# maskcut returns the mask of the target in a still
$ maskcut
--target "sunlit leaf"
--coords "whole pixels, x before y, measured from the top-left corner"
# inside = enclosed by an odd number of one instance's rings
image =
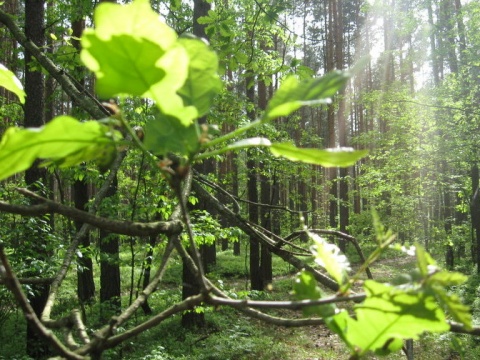
[[[327,104],[331,102],[331,97],[345,85],[349,78],[348,72],[334,71],[322,77],[300,81],[296,77],[291,76],[285,79],[278,90],[271,99],[263,116],[262,120],[268,121],[281,116],[286,116],[305,105],[316,105]]]
[[[303,270],[297,274],[293,288],[294,295],[297,300],[314,300],[321,299],[323,295],[321,290],[312,274],[305,270]],[[328,304],[326,305],[318,305],[308,306],[303,308],[303,314],[306,316],[313,316],[328,317],[334,315],[337,307],[333,304]]]
[[[346,167],[354,165],[358,160],[366,156],[368,152],[367,150],[354,150],[350,148],[346,148],[324,149],[325,150],[310,148],[298,148],[294,145],[290,143],[275,143],[271,145],[270,149],[273,155],[283,157],[293,161],[298,161],[310,164],[319,165],[326,167]]]
[[[26,95],[21,83],[15,75],[14,73],[7,69],[4,65],[0,64],[0,86],[1,86],[12,92],[18,96],[20,103],[24,104]]]
[[[174,115],[187,126],[197,115],[196,108],[189,106],[185,107],[181,98],[176,92],[184,85],[188,72],[188,55],[184,48],[177,43],[177,35],[171,28],[167,26],[151,8],[149,0],[137,0],[127,5],[121,5],[104,2],[97,7],[94,17],[96,29],[86,29],[82,36],[82,47],[81,58],[87,67],[97,75],[96,90],[100,97],[107,98],[119,95],[128,95],[148,97],[154,100],[162,112],[166,114]]]
[[[199,117],[204,115],[209,111],[213,98],[221,91],[221,81],[218,75],[218,59],[216,53],[212,51],[204,41],[197,38],[180,38],[179,43],[184,47],[188,54],[190,59],[188,67],[188,76],[185,83],[178,93],[182,98],[185,106],[192,105],[197,109]]]
[[[446,309],[448,314],[456,321],[464,325],[467,330],[472,330],[472,317],[470,307],[463,304],[458,296],[454,294],[448,294],[442,287],[437,287],[435,290],[435,294],[440,304]]]
[[[80,122],[70,116],[61,116],[54,119],[46,125],[40,128],[19,128],[13,127],[8,129],[3,136],[0,143],[0,179],[6,178],[18,172],[28,169],[36,159],[48,159],[48,163],[54,163],[63,167],[75,165],[85,161],[97,160],[104,163],[105,158],[111,159],[112,155],[116,152],[115,139],[120,134],[112,132],[110,128],[96,121]]]
[[[428,278],[427,283],[430,284],[434,284],[439,285],[443,287],[453,286],[462,284],[466,282],[469,277],[459,272],[454,272],[442,270],[443,271],[438,271],[433,274]]]
[[[310,248],[315,258],[315,262],[326,270],[337,282],[340,285],[344,284],[347,279],[347,273],[350,269],[350,265],[348,260],[345,255],[341,254],[340,249],[334,244],[329,243],[317,234],[309,232],[308,234],[315,244]]]
[[[352,318],[341,313],[332,317],[331,324],[327,322],[332,331],[339,332],[351,350],[359,355],[363,355],[370,350],[383,354],[401,349],[402,339],[418,339],[420,334],[427,332],[443,332],[449,329],[442,310],[436,303],[435,298],[422,292],[411,292],[403,291],[392,286],[375,282],[367,279],[364,286],[367,297],[363,303],[355,307],[356,319]]]
[[[472,320],[470,308],[462,303],[459,297],[455,294],[448,294],[445,288],[462,284],[469,278],[465,275],[457,272],[451,272],[434,268],[432,273],[427,275],[427,276],[423,281],[423,285],[427,291],[431,291],[436,297],[440,304],[446,309],[448,314],[456,321],[463,324],[468,329],[472,329]],[[426,259],[426,255],[431,256],[420,247],[417,244],[417,253],[426,260],[422,262],[433,262],[433,259]]]

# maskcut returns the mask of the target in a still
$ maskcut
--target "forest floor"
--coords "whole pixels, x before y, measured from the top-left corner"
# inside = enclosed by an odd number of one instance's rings
[[[292,354],[296,354],[295,359],[302,360],[316,360],[349,359],[349,354],[348,349],[337,335],[333,333],[325,326],[317,326],[297,330],[296,336],[304,339],[303,344],[294,344],[292,348]],[[462,357],[454,351],[450,349],[448,335],[444,336],[426,335],[419,341],[414,342],[413,351],[414,359],[419,360],[452,360],[461,359]],[[381,258],[370,268],[372,275],[375,280],[388,282],[403,273],[407,273],[415,267],[415,258],[407,256]],[[406,356],[402,351],[385,357],[369,356],[368,359],[385,359],[389,360],[398,359],[406,359]],[[279,328],[277,331],[285,333],[285,338],[292,335],[291,330]],[[353,290],[357,289],[361,291],[361,281]],[[354,269],[358,266],[353,265]]]
[[[230,308],[221,307],[217,309],[205,308],[205,315],[207,325],[206,329],[186,330],[181,327],[179,317],[173,317],[157,327],[140,336],[132,342],[105,354],[104,359],[153,360],[229,360],[322,360],[349,359],[349,351],[339,338],[324,326],[297,328],[276,327],[247,317]],[[291,292],[295,279],[296,270],[279,259],[274,259],[274,277],[272,292],[248,292],[248,280],[245,275],[245,264],[249,264],[246,257],[233,257],[230,252],[220,253],[218,262],[219,266],[210,274],[211,278],[223,287],[225,291],[259,300],[291,299]],[[420,341],[414,342],[414,355],[416,360],[445,360],[462,359],[450,347],[450,335],[424,335]],[[15,314],[0,332],[0,360],[27,359],[22,353],[21,343],[9,341],[14,335],[17,339],[23,335],[24,328],[20,314]],[[164,287],[153,294],[149,300],[155,312],[179,300],[181,261],[173,264],[166,273]],[[414,268],[414,257],[400,256],[388,256],[378,261],[370,268],[375,280],[388,282],[400,274],[408,272]],[[75,282],[73,278],[70,287],[60,302],[71,305],[74,294]],[[287,310],[269,312],[274,315],[288,317],[301,317],[300,313]],[[400,352],[382,359],[405,359],[405,355]],[[129,268],[122,269],[122,278],[128,278]],[[92,317],[97,309],[91,308],[87,311]],[[142,321],[143,315],[139,314],[133,322]],[[360,281],[356,289],[360,290]],[[372,356],[367,359],[378,359]]]

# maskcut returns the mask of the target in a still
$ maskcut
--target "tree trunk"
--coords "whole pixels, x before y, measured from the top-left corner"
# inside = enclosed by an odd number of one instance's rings
[[[258,213],[258,200],[257,179],[258,173],[254,150],[249,150],[247,153],[247,195],[249,202],[248,208],[249,220],[253,223],[258,223],[259,214]],[[260,245],[256,239],[250,236],[250,274],[251,290],[263,290],[263,282],[261,274],[260,261]],[[253,85],[253,76],[250,74],[245,78],[247,99],[252,103],[254,103],[255,94]],[[248,114],[249,119],[254,120],[255,116],[254,111],[249,111]]]
[[[239,180],[238,171],[235,169],[232,173],[233,178],[232,179],[232,194],[234,197],[238,197],[239,191]],[[241,239],[238,239],[233,245],[233,252],[235,256],[240,256],[241,252]],[[230,162],[232,170],[234,167],[236,167],[235,162],[237,157],[236,153],[232,152],[229,157]]]
[[[196,36],[206,38],[205,28],[205,24],[199,24],[198,19],[208,15],[208,12],[211,8],[211,4],[204,0],[194,0],[193,15],[193,34]],[[188,297],[199,293],[200,289],[195,276],[185,264],[183,264],[182,278],[183,282],[182,291],[182,299],[186,299]],[[194,311],[183,312],[181,324],[185,327],[205,327],[205,318],[203,313],[198,313]],[[216,263],[216,249],[215,244],[209,245],[201,245],[199,251],[201,256],[202,264],[206,272],[208,271],[208,267]],[[206,159],[203,163],[196,167],[197,171],[203,174],[207,175],[215,172],[216,165],[213,159]],[[199,124],[206,123],[206,117],[198,120]],[[210,210],[206,208],[202,208],[203,210]],[[202,207],[200,203],[198,208]]]
[[[344,56],[343,21],[343,1],[333,1],[334,6],[332,10],[334,15],[335,41],[335,51],[336,69],[344,69]],[[349,209],[348,186],[348,169],[342,167],[339,172],[339,215],[340,231],[345,232],[346,234],[349,221]],[[339,143],[340,147],[347,147],[347,131],[345,111],[345,90],[341,89],[338,95],[338,105],[337,116]],[[346,251],[346,239],[339,239],[339,247],[342,252]]]
[[[430,33],[430,43],[432,63],[432,68],[434,83],[435,86],[438,86],[440,82],[440,72],[438,63],[438,59],[436,39],[436,32],[434,31],[435,27],[433,15],[432,0],[429,0],[427,4],[428,16],[428,21],[431,28]]]
[[[95,295],[95,286],[93,276],[93,262],[89,251],[85,251],[82,256],[77,258],[77,294],[79,299],[82,304],[92,301]],[[74,200],[75,208],[83,211],[87,211],[87,206],[89,199],[87,182],[83,180],[76,180],[73,185],[74,195]],[[80,241],[80,246],[84,249],[88,249],[90,246],[90,234],[88,231]],[[77,221],[75,223],[76,230],[79,231],[83,224]]]
[[[103,318],[111,316],[119,311],[121,307],[121,293],[119,246],[119,236],[108,231],[100,229],[99,233],[100,253],[100,301],[102,305],[101,309]],[[107,192],[103,205],[103,216],[108,216],[109,210],[115,209],[116,198],[118,186],[118,180],[116,176]]]
[[[444,39],[443,44],[446,48],[447,60],[449,68],[452,73],[458,73],[458,61],[456,51],[456,36],[454,28],[454,22],[452,22],[452,17],[455,13],[451,0],[440,0],[439,23],[440,27],[444,33]]]
[[[44,120],[45,106],[44,95],[45,87],[44,78],[41,71],[31,71],[29,67],[33,58],[29,51],[25,50],[25,91],[27,95],[24,110],[24,127],[39,127],[44,125]],[[41,47],[45,44],[44,29],[44,8],[45,2],[42,0],[25,0],[25,33],[28,38],[34,42],[37,46]],[[45,340],[37,334],[36,330],[27,324],[27,335],[26,339],[27,355],[36,359],[41,359],[47,357],[49,353],[49,349]],[[29,241],[29,246],[34,247],[31,251],[36,253],[36,260],[43,261],[48,261],[49,257],[46,240],[42,235],[46,233],[41,224],[37,222],[38,230],[30,234],[25,234],[26,240]],[[30,169],[25,172],[25,180],[27,187],[34,191],[39,192],[43,195],[45,190],[46,172],[44,168],[37,167],[38,161]],[[37,316],[40,316],[45,306],[49,290],[49,285],[33,285],[31,291],[28,292],[28,299]],[[30,274],[30,276],[37,276],[40,274]]]
[[[327,170],[329,182],[329,226],[332,228],[337,228],[338,197],[337,190],[338,185],[336,180],[337,176],[337,168],[332,168]],[[326,72],[333,71],[335,66],[334,37],[334,17],[333,10],[335,1],[329,0],[328,13],[327,35],[326,54]],[[333,104],[330,104],[327,109],[328,142],[328,147],[333,148],[336,146],[335,126],[335,108]]]
[[[461,2],[460,0],[455,0],[455,8],[457,23],[458,34],[459,40],[459,55],[460,63],[461,65],[465,65],[465,61],[464,56],[465,58],[466,42],[466,34],[464,22],[463,18],[463,14]]]
[[[146,254],[146,258],[144,262],[143,281],[143,290],[147,287],[150,282],[151,273],[151,269],[153,261],[154,249],[156,243],[157,235],[153,235],[149,237],[149,241],[148,246],[149,246]],[[141,306],[143,311],[145,315],[151,315],[153,312],[149,305],[148,297]]]
[[[82,255],[82,257],[77,257],[77,295],[82,305],[91,301],[92,301],[95,295],[95,287],[93,275],[93,262],[89,250]],[[86,212],[89,199],[88,190],[88,184],[85,177],[82,179],[76,179],[73,184],[74,200],[75,208]],[[72,44],[79,53],[81,49],[80,41],[74,38],[80,38],[85,26],[85,21],[81,18],[72,19],[72,36],[73,34]],[[83,86],[85,82],[84,79],[84,67],[78,66],[75,71],[76,80]],[[80,241],[80,246],[85,249],[90,248],[90,232],[87,232],[84,237]],[[83,223],[76,221],[75,225],[77,232],[82,227]]]
[[[471,169],[471,173],[472,189],[473,193],[471,203],[470,212],[471,210],[472,234],[472,259],[475,264],[477,264],[477,274],[480,274],[480,200],[479,177],[480,179],[478,164],[475,163]]]
[[[446,251],[445,255],[446,263],[446,268],[449,270],[453,270],[454,266],[454,246],[449,240],[452,234],[453,212],[451,199],[451,195],[449,191],[450,186],[448,179],[444,181],[445,183],[445,187],[443,193],[444,198],[443,205],[443,218],[444,228],[447,238]],[[448,173],[447,163],[444,159],[441,164],[441,174],[445,177]]]
[[[219,164],[218,179],[218,183],[220,184],[224,183],[228,173],[229,158],[225,157],[223,161]],[[229,246],[229,240],[227,236],[223,238],[219,239],[221,243],[221,247],[222,251],[228,250]],[[219,222],[222,228],[225,228],[229,226],[228,222],[224,218],[220,217]],[[216,196],[222,201],[229,201],[223,193],[219,191]],[[223,123],[223,133],[228,133],[228,125]]]
[[[262,161],[260,165],[260,202],[265,205],[272,205],[272,198],[271,194],[272,188],[270,178],[267,174],[269,171],[269,167],[266,163],[266,161]],[[272,256],[270,251],[267,246],[261,244],[261,255],[260,268],[263,290],[272,282]],[[263,205],[260,212],[260,218],[261,220],[260,225],[270,232],[272,229],[272,210]],[[263,79],[258,82],[258,105],[261,110],[265,110],[267,103],[267,91],[265,82]],[[263,45],[261,49],[266,49]]]

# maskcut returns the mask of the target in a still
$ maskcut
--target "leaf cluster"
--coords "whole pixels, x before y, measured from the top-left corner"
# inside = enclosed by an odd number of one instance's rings
[[[451,329],[446,320],[447,316],[464,325],[466,329],[472,329],[472,321],[469,308],[461,303],[457,295],[448,293],[446,288],[458,285],[466,281],[467,277],[459,273],[449,272],[439,269],[433,259],[420,245],[407,249],[399,246],[398,250],[416,256],[416,268],[394,285],[367,279],[363,284],[365,298],[362,303],[355,305],[353,315],[348,310],[339,308],[333,302],[323,305],[314,305],[306,307],[303,312],[307,316],[321,316],[328,327],[340,337],[351,350],[352,358],[361,358],[369,352],[374,352],[379,355],[385,355],[402,349],[404,339],[418,339],[423,332],[444,332]],[[358,271],[353,277],[349,278],[350,265],[344,255],[340,254],[339,248],[314,234],[309,234],[314,242],[312,250],[317,263],[321,266],[339,283],[341,291],[335,296],[344,297],[363,268]],[[311,274],[303,271],[297,275],[294,291],[296,298],[300,300],[325,298]],[[378,247],[366,262],[372,263],[394,239],[377,220],[376,224]]]

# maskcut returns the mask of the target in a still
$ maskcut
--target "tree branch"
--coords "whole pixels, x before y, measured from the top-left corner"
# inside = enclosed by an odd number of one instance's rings
[[[18,282],[21,284],[37,285],[44,284],[50,284],[53,282],[54,278],[48,277],[50,278],[17,278]],[[0,277],[0,284],[5,284],[5,280]]]
[[[317,306],[349,301],[360,302],[364,300],[366,296],[365,294],[355,294],[357,295],[345,296],[333,296],[317,300],[286,301],[259,301],[247,299],[239,300],[227,298],[222,298],[211,296],[207,299],[207,303],[215,305],[221,305],[230,306],[236,308],[244,308],[248,307],[252,308],[275,309],[279,309],[300,310],[309,306]]]
[[[100,217],[50,200],[42,197],[26,189],[22,188],[17,190],[22,194],[29,197],[34,198],[42,202],[41,204],[29,206],[15,205],[0,201],[0,211],[3,211],[24,216],[42,216],[48,213],[57,213],[80,222],[89,224],[95,227],[107,230],[113,233],[134,236],[147,236],[161,234],[171,235],[182,231],[182,225],[180,221],[161,221],[145,223],[135,222],[124,220],[116,220]]]
[[[4,250],[4,246],[0,242],[0,261],[2,265],[0,276],[4,281],[8,289],[12,292],[24,314],[26,320],[42,337],[46,339],[51,346],[61,355],[67,359],[71,359],[80,360],[84,358],[72,352],[63,345],[53,332],[46,328],[38,318],[25,295],[22,290],[21,285],[12,270]]]
[[[252,202],[248,200],[242,199],[238,197],[233,195],[227,191],[217,184],[216,184],[209,180],[204,176],[195,171],[194,175],[194,179],[202,183],[218,192],[223,194],[232,200],[233,205],[235,213],[240,213],[240,207],[238,202],[242,202],[242,203],[254,205],[260,207],[279,210],[285,211],[289,213],[294,214],[310,213],[313,211],[302,211],[292,210],[287,207],[283,206],[262,203]]]
[[[479,326],[475,326],[471,328],[473,329],[468,330],[461,324],[453,322],[448,322],[448,323],[450,326],[450,331],[456,333],[467,334],[479,336],[480,334],[480,328]]]
[[[181,302],[174,305],[162,312],[156,315],[139,325],[119,334],[110,337],[109,335],[114,333],[115,329],[108,329],[110,334],[106,334],[106,330],[102,335],[103,337],[99,338],[98,343],[100,346],[102,351],[116,346],[124,341],[136,336],[149,329],[159,324],[166,319],[178,313],[193,309],[195,306],[199,305],[204,301],[205,295],[203,294],[199,294],[188,298]],[[77,354],[88,354],[91,348],[90,344],[77,350]]]
[[[268,247],[270,251],[300,270],[305,269],[312,273],[316,280],[333,291],[337,291],[339,288],[338,284],[333,280],[307,264],[287,251],[282,249],[277,246],[278,243],[271,239],[263,233],[254,228],[244,219],[238,214],[236,214],[225,206],[199,184],[197,182],[193,182],[192,187],[196,194],[200,200],[210,203],[216,211],[227,219],[231,223],[243,230],[246,233]]]
[[[51,61],[32,41],[27,38],[22,30],[18,26],[11,15],[1,10],[0,11],[0,22],[4,24],[10,31],[14,38],[27,50],[33,55],[40,64],[62,87],[75,104],[83,109],[95,119],[99,119],[110,115],[108,111],[92,96],[86,93],[86,91],[79,91],[69,78],[65,74],[64,70],[60,68]]]
[[[344,239],[348,241],[353,244],[363,264],[367,261],[366,260],[362,250],[357,241],[355,237],[336,230],[318,229],[309,229],[308,232],[319,234],[328,235],[333,235]],[[291,240],[301,235],[306,233],[308,231],[303,230],[299,230],[292,233],[285,238],[285,240]],[[373,276],[368,266],[364,269],[369,279],[373,279]],[[289,244],[291,243],[285,242]]]

